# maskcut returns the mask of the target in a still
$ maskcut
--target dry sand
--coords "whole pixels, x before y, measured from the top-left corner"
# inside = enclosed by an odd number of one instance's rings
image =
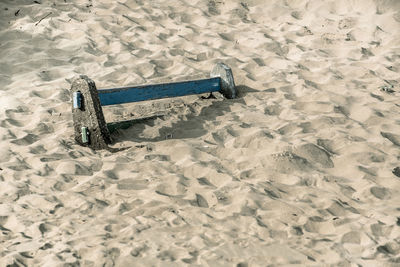
[[[400,266],[400,170],[400,125],[400,1],[278,1],[244,0],[207,1],[75,0],[55,1],[1,0],[0,9],[0,266],[154,266],[190,265],[195,266]],[[79,74],[86,74],[94,80],[99,88],[207,77],[214,63],[223,61],[232,67],[240,94],[236,100],[202,99],[196,96],[105,108],[105,115],[108,121],[162,114],[159,118],[140,123],[115,135],[114,147],[127,149],[119,152],[93,151],[74,143],[69,89],[72,79]]]

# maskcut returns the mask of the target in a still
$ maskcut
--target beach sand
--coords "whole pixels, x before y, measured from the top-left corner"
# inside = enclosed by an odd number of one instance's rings
[[[400,266],[400,260],[400,1],[276,1],[244,0],[240,1],[82,0],[49,1],[1,0],[0,8],[0,266],[351,266]],[[88,75],[101,88],[206,78],[215,63],[222,61],[232,68],[239,94],[237,99],[201,99],[198,95],[103,108],[107,122],[161,115],[114,134],[112,147],[125,149],[118,152],[96,151],[77,145],[73,139],[70,87],[72,80],[80,74]]]

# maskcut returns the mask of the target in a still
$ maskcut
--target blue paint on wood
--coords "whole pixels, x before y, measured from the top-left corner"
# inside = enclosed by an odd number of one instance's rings
[[[102,89],[98,90],[98,95],[102,106],[135,102],[164,98],[184,96],[186,95],[201,94],[211,92],[216,92],[221,90],[220,81],[220,77],[213,78],[200,80],[179,82],[163,84],[148,85],[132,87],[109,89]]]

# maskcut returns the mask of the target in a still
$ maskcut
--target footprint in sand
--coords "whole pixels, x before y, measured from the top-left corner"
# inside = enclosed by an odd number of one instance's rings
[[[335,166],[330,158],[330,154],[323,149],[313,144],[305,144],[296,148],[294,151],[297,155],[302,157],[308,160],[309,162],[314,163],[324,168],[332,168]]]

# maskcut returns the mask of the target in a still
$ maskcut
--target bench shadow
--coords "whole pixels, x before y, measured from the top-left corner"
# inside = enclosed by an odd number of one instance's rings
[[[159,115],[138,119],[112,123],[108,123],[108,127],[111,133],[112,131],[113,144],[126,141],[140,142],[157,142],[169,139],[176,139],[197,138],[205,135],[208,131],[203,127],[207,122],[214,121],[218,117],[223,115],[226,113],[231,111],[231,106],[236,103],[245,104],[243,97],[249,94],[259,91],[244,85],[236,86],[238,93],[237,98],[233,99],[226,99],[219,101],[214,101],[209,105],[202,108],[199,114],[191,113],[185,115],[183,119],[173,122],[171,126],[159,128],[159,135],[155,137],[151,138],[140,137],[140,135],[147,126],[154,127],[156,119],[169,119],[167,114],[165,115]]]
[[[236,85],[237,95],[237,99],[245,97],[248,94],[259,92],[260,92],[259,90],[255,90],[254,88],[249,87],[245,85],[238,85],[237,87]]]

